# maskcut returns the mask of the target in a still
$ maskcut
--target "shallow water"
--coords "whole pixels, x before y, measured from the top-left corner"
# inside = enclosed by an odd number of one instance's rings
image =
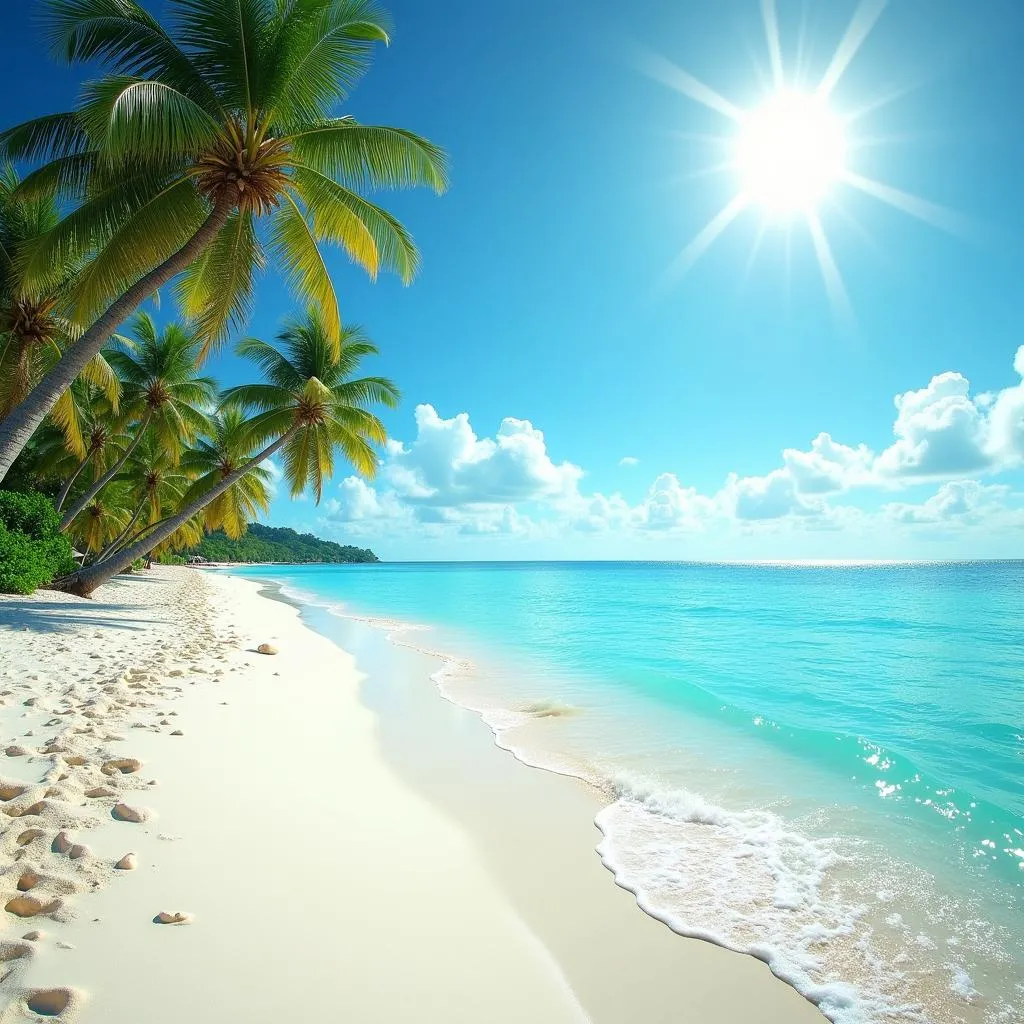
[[[1018,635],[1024,611],[1024,562],[924,565],[773,566],[652,563],[436,563],[256,568],[240,571],[281,583],[291,595],[388,625],[398,641],[448,656],[436,680],[448,697],[482,712],[502,743],[530,762],[586,776],[610,795],[597,821],[606,835],[599,850],[619,882],[637,893],[642,906],[675,929],[758,955],[837,1021],[1024,1021],[1024,691]]]

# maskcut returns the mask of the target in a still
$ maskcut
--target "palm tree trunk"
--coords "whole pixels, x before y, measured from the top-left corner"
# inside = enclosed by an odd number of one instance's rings
[[[0,424],[0,482],[5,477],[15,459],[62,394],[100,351],[117,327],[123,322],[154,292],[188,267],[217,236],[229,217],[236,203],[235,197],[226,192],[218,201],[205,221],[188,242],[157,267],[145,275],[114,301],[29,394]]]
[[[90,486],[86,490],[63,516],[60,525],[60,530],[65,531],[101,489],[114,478],[124,465],[142,439],[151,417],[150,409],[140,423],[135,436],[122,455],[107,472]]]
[[[129,565],[136,559],[144,556],[237,482],[241,478],[281,448],[301,426],[297,422],[279,438],[243,466],[227,475],[213,488],[189,502],[174,516],[167,520],[148,535],[118,552],[107,560],[79,570],[53,582],[51,588],[85,597],[89,597],[95,589]]]
[[[80,474],[85,468],[95,451],[91,447],[89,452],[63,486],[58,496],[55,506],[57,511],[60,511],[74,482]]]
[[[149,499],[148,494],[140,503],[130,520],[124,529],[100,554],[96,560],[95,564],[99,564],[111,556],[128,535],[136,523]]]

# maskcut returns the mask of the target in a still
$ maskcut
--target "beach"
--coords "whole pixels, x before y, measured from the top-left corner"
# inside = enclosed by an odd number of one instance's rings
[[[442,699],[426,679],[404,679],[406,700],[389,710],[370,686],[403,671],[403,654],[347,652],[303,624],[296,608],[263,595],[257,582],[189,569],[163,567],[110,581],[90,602],[51,592],[0,600],[3,748],[0,780],[7,824],[0,839],[5,913],[2,1021],[53,1019],[92,1021],[274,1021],[308,1015],[359,1021],[821,1021],[820,1012],[755,959],[677,935],[639,910],[632,894],[616,886],[595,852],[600,795],[577,780],[529,768],[495,747],[485,724]]]

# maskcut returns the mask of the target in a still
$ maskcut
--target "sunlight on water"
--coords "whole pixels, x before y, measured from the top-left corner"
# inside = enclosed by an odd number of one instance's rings
[[[646,910],[675,929],[753,953],[843,1024],[873,1021],[1004,1022],[1024,1020],[1021,978],[1024,961],[1024,711],[1018,626],[1024,617],[1024,567],[1021,563],[708,565],[652,563],[463,563],[250,569],[338,612],[433,628],[399,632],[401,642],[454,657],[437,677],[447,696],[482,712],[501,742],[529,761],[586,776],[608,794],[600,855]]]

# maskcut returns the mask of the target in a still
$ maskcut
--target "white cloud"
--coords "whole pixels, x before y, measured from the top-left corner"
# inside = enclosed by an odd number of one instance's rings
[[[969,380],[959,373],[947,372],[934,377],[926,388],[898,395],[895,400],[898,413],[894,428],[897,441],[878,456],[875,468],[880,478],[939,480],[995,472],[1015,467],[1024,461],[1024,381],[993,394],[984,393],[971,397]],[[1017,375],[1024,377],[1024,345],[1016,351],[1013,365]]]
[[[383,474],[398,495],[410,503],[452,508],[477,504],[496,504],[554,498],[574,493],[583,471],[568,461],[555,465],[548,455],[543,433],[527,421],[507,417],[502,421],[494,438],[478,439],[465,412],[443,420],[431,405],[419,405],[415,411],[417,437],[408,447],[396,442],[389,444]]]
[[[674,474],[664,473],[656,478],[636,512],[637,524],[648,530],[699,529],[703,523],[718,513],[718,505],[715,499],[699,494],[696,488],[683,486]]]
[[[794,490],[804,494],[825,494],[842,491],[870,480],[873,454],[867,446],[862,444],[854,448],[835,442],[828,433],[822,432],[812,441],[810,450],[806,451],[790,448],[783,451],[784,468],[793,483]]]
[[[976,523],[992,515],[1002,513],[1006,508],[1005,502],[1012,490],[1004,485],[984,485],[975,480],[958,480],[944,483],[933,496],[919,504],[889,503],[883,507],[883,513],[890,518],[902,523],[915,523],[947,524],[952,523],[969,524]]]
[[[806,448],[784,448],[779,464],[760,475],[727,474],[721,488],[703,493],[670,471],[659,474],[639,499],[585,491],[581,466],[551,458],[544,433],[529,421],[506,416],[493,436],[478,436],[465,412],[444,419],[430,404],[415,409],[416,435],[411,441],[389,441],[375,487],[353,476],[343,480],[327,505],[328,518],[351,532],[387,536],[403,531],[430,537],[461,535],[535,539],[567,537],[569,532],[643,538],[692,535],[750,537],[789,530],[844,532],[845,537],[919,530],[1016,527],[1022,523],[1021,496],[1002,485],[983,484],[978,478],[1024,465],[1024,380],[997,392],[972,395],[968,379],[953,370],[934,376],[927,386],[896,395],[892,443],[877,454],[864,444],[846,444],[821,431]],[[934,495],[919,503],[891,502],[872,512],[851,503],[853,494],[906,489],[930,480],[941,485]],[[1024,345],[1014,358],[1015,373],[1024,378]],[[639,458],[627,455],[618,461],[621,466],[637,466]]]

